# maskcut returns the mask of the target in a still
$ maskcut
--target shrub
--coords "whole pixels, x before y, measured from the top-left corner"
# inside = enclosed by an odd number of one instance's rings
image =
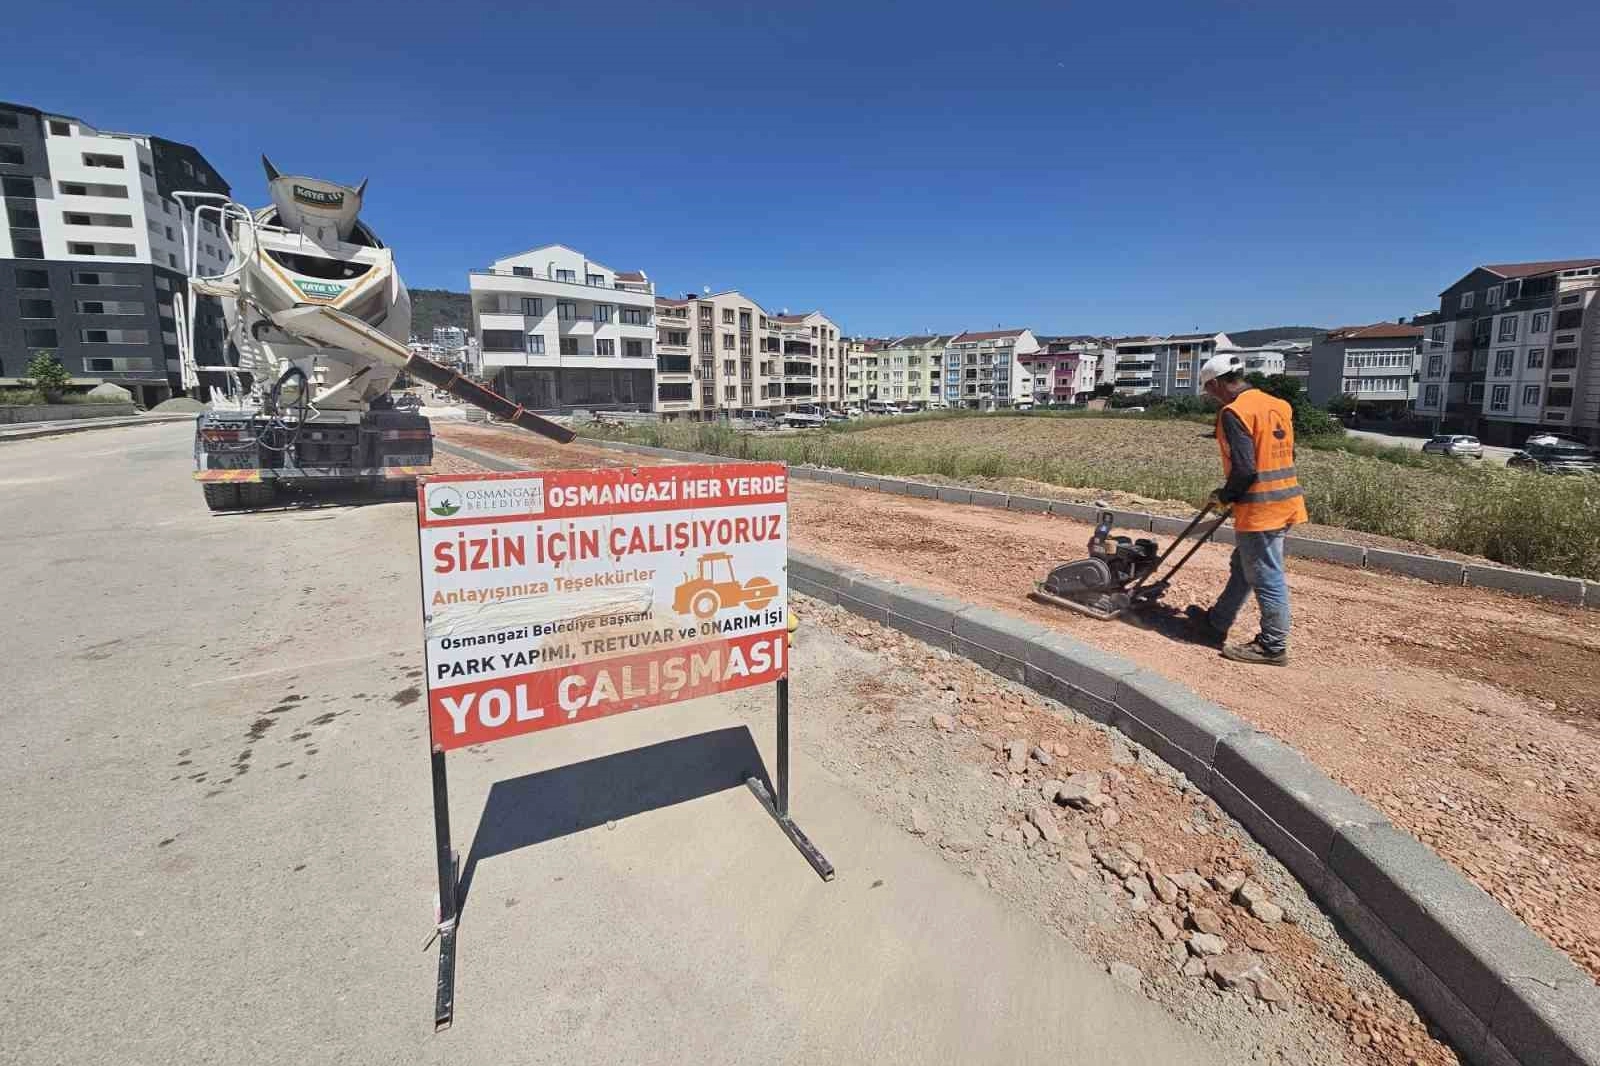
[[[1511,470],[1484,470],[1469,472],[1470,496],[1462,501],[1442,538],[1443,546],[1512,566],[1600,580],[1600,478],[1544,475]]]
[[[70,373],[51,351],[41,351],[31,359],[25,371],[25,384],[37,390],[52,402],[70,385],[71,379]]]
[[[1419,540],[1424,538],[1424,512],[1415,491],[1381,461],[1353,458],[1347,462],[1318,468],[1315,477],[1301,477],[1311,522],[1410,540]]]

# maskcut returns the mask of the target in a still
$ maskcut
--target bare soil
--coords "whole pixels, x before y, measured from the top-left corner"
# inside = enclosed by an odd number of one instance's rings
[[[1050,625],[1176,680],[1292,745],[1434,849],[1589,972],[1600,977],[1600,690],[1600,613],[1480,589],[1447,587],[1302,559],[1289,563],[1295,623],[1290,666],[1280,669],[1233,664],[1190,638],[1177,618],[1156,616],[1149,625],[1096,621],[1027,600],[1032,585],[1057,563],[1081,557],[1091,529],[1068,520],[794,482],[791,486],[791,542],[795,548]],[[562,447],[500,430],[448,426],[441,437],[539,465],[614,465],[617,454],[582,445]],[[1210,603],[1226,580],[1228,548],[1214,545],[1201,549],[1168,593],[1169,604]],[[1257,622],[1252,605],[1241,617],[1234,636],[1247,639]]]

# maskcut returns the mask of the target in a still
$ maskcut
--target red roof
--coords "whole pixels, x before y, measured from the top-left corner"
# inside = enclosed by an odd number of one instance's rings
[[[802,323],[806,316],[804,315],[777,315],[775,316],[768,316],[777,321],[787,323]]]
[[[656,304],[659,306],[687,306],[690,301],[686,299],[676,299],[661,297],[656,297]]]
[[[618,272],[615,276],[616,280],[620,281],[635,282],[642,282],[647,280],[645,276],[642,272],[631,271],[629,272]]]
[[[1420,337],[1424,331],[1422,327],[1392,323],[1377,323],[1372,325],[1343,327],[1329,332],[1328,340],[1368,339],[1373,338],[1401,338]]]
[[[1017,337],[1024,333],[1025,329],[1004,330],[981,332],[964,332],[953,338],[952,343]]]
[[[1506,278],[1522,278],[1571,269],[1577,269],[1600,265],[1600,258],[1579,259],[1505,264],[1487,264],[1481,268]]]

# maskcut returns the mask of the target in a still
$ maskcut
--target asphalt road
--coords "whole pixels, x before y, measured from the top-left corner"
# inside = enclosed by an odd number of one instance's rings
[[[0,445],[5,660],[0,771],[9,852],[0,872],[8,977],[0,986],[0,1061],[11,1063],[509,1063],[794,1062],[1195,1063],[1221,1060],[1154,1005],[1117,987],[1086,958],[845,795],[806,754],[807,705],[830,699],[830,633],[803,630],[795,655],[795,812],[841,873],[822,884],[738,782],[770,750],[769,690],[627,715],[451,755],[452,819],[471,881],[463,918],[455,1028],[432,1030],[435,952],[425,950],[435,885],[412,506],[398,503],[211,516],[189,478],[189,426],[178,423]]]
[[[1384,445],[1402,447],[1418,452],[1429,438],[1397,435],[1352,429],[1347,431],[1348,435]],[[1504,466],[1507,460],[1517,449],[1495,446],[1483,445],[1484,461]]]

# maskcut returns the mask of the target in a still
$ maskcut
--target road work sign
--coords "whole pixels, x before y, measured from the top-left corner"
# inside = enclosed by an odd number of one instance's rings
[[[771,682],[787,677],[787,474],[783,465],[742,463],[431,477],[419,484],[418,514],[430,728],[434,750],[447,750],[619,713]]]

